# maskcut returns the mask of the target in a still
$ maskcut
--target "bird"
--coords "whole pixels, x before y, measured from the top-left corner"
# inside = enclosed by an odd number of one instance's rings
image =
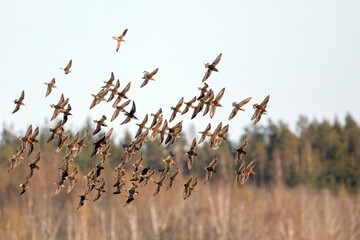
[[[182,112],[181,115],[185,114],[186,113],[187,113],[190,108],[194,108],[194,106],[192,105],[196,100],[197,97],[196,96],[194,97],[188,102],[184,102],[185,106],[185,108]]]
[[[84,205],[84,201],[89,199],[86,198],[86,197],[85,193],[84,195],[78,196],[80,197],[80,201],[77,208],[78,209]]]
[[[107,101],[108,102],[110,102],[115,96],[118,92],[119,86],[120,88],[120,83],[119,79],[118,79],[115,85],[112,89],[109,89],[109,91],[110,93],[111,91],[110,96]]]
[[[215,135],[214,137],[214,134],[210,140],[209,147],[210,148],[215,148],[219,146],[221,144],[222,140],[224,140],[228,141],[228,138],[227,140],[226,135],[229,129],[229,124],[227,124],[227,125],[221,128]]]
[[[55,135],[59,134],[62,130],[63,132],[62,127],[62,123],[63,123],[61,119],[54,128],[50,128],[49,131],[50,129],[51,134],[48,140],[47,139],[47,143],[48,143],[54,139]]]
[[[127,98],[126,93],[130,90],[131,84],[131,82],[129,82],[122,91],[117,93],[118,96],[117,97],[112,106],[114,108],[120,103],[123,98],[128,99],[128,96]]]
[[[208,68],[202,80],[202,82],[206,81],[210,76],[212,72],[213,71],[214,71],[218,72],[218,68],[217,70],[216,65],[220,62],[222,55],[222,53],[220,53],[217,57],[212,63],[212,64],[207,63],[205,64],[205,68]]]
[[[174,154],[172,152],[171,150],[166,158],[162,160],[165,162],[165,166],[164,170],[165,169],[162,174],[162,175],[166,175],[169,171],[171,166],[171,164],[176,164],[173,159],[174,158]]]
[[[180,137],[180,133],[182,130],[182,125],[183,121],[180,121],[174,126],[170,128],[168,128],[168,133],[167,137],[165,141],[165,144],[169,144],[167,145],[169,146],[175,142],[176,138]]]
[[[65,155],[67,155],[73,152],[72,151],[72,150],[76,150],[76,148],[75,147],[78,141],[80,133],[78,131],[75,136],[71,141],[70,143],[66,144],[67,149]]]
[[[101,185],[99,187],[95,187],[96,191],[97,189],[97,194],[94,199],[93,202],[97,201],[101,196],[102,192],[106,192],[104,189],[105,185],[105,181],[103,177],[101,180]]]
[[[184,200],[188,197],[190,185],[192,180],[192,177],[190,177],[186,183],[182,185],[184,186],[183,197]]]
[[[109,87],[114,86],[113,82],[115,79],[113,72],[111,72],[111,76],[109,80],[107,81],[102,81],[106,84],[100,88],[111,88]]]
[[[131,121],[131,119],[136,119],[138,118],[134,115],[136,111],[136,106],[134,100],[132,106],[132,107],[130,111],[130,112],[125,111],[125,116],[127,116],[125,120],[119,125],[121,125],[125,124]]]
[[[197,186],[197,178],[195,178],[194,182],[191,184],[188,190],[188,194],[187,198],[191,196],[192,191],[196,190],[195,189],[196,184]]]
[[[28,144],[29,143],[31,142],[32,144],[31,138],[30,140],[32,133],[32,125],[30,125],[27,130],[27,131],[23,137],[20,137],[17,139],[21,140],[21,149],[24,150],[25,150]]]
[[[25,193],[27,188],[30,188],[26,185],[28,185],[29,181],[27,178],[26,181],[24,183],[20,183],[19,186],[20,187],[22,188],[22,192],[21,190],[20,195],[24,194]]]
[[[67,74],[71,72],[70,69],[72,65],[72,58],[68,63],[66,67],[64,68],[59,68],[63,70],[64,70],[65,74]]]
[[[255,120],[254,123],[255,124],[260,121],[262,115],[267,113],[266,108],[269,101],[270,94],[259,104],[254,104],[253,107],[255,110],[255,111],[251,119],[251,121]]]
[[[139,183],[142,183],[141,187],[142,187],[146,186],[149,180],[153,180],[152,179],[151,177],[155,174],[155,170],[153,168],[152,171],[148,172],[146,175],[142,175],[139,180]]]
[[[112,116],[111,121],[111,122],[117,118],[121,111],[122,112],[126,112],[125,107],[130,104],[131,100],[129,100],[127,101],[121,105],[115,107],[115,110]]]
[[[60,110],[63,114],[63,125],[67,122],[68,118],[68,116],[73,115],[70,113],[71,109],[72,109],[70,104],[68,104],[66,109],[62,110]]]
[[[238,103],[237,102],[233,102],[232,105],[234,107],[228,119],[229,121],[233,118],[235,117],[239,110],[244,111],[245,111],[242,107],[249,102],[252,98],[253,97],[249,97],[243,100]]]
[[[204,185],[208,182],[209,182],[212,177],[213,172],[217,172],[215,171],[215,167],[217,163],[217,157],[216,155],[208,166],[204,168],[206,171],[206,178],[204,184]]]
[[[96,94],[92,94],[90,95],[94,97],[94,98],[91,104],[90,109],[91,109],[102,101],[106,101],[105,97],[110,90],[109,88],[103,88]]]
[[[37,127],[34,131],[29,138],[29,143],[30,147],[28,152],[28,156],[30,156],[30,155],[33,151],[34,147],[34,144],[39,142],[40,141],[36,139],[39,134],[39,127]]]
[[[247,142],[247,137],[245,136],[242,143],[240,147],[236,149],[233,149],[236,151],[236,155],[235,159],[234,166],[241,160],[243,154],[247,154],[247,151],[246,153],[245,149],[247,146],[248,140]]]
[[[167,190],[172,187],[173,183],[175,180],[175,179],[179,172],[179,168],[177,168],[173,174],[169,177],[169,183],[167,187],[166,186],[166,190]]]
[[[52,89],[53,88],[57,88],[55,85],[55,78],[54,78],[48,83],[43,83],[47,85],[47,89],[45,97],[46,97],[51,93]]]
[[[61,134],[59,136],[59,141],[57,147],[55,151],[56,153],[60,152],[63,147],[66,143],[67,140],[70,136],[70,130],[69,130],[65,133],[61,132]]]
[[[78,171],[76,167],[75,166],[72,172],[67,178],[69,181],[69,186],[67,192],[68,193],[70,193],[73,188],[74,188],[75,184],[76,180],[77,182],[76,176],[78,173]]]
[[[24,105],[25,107],[25,104],[23,102],[25,95],[24,90],[23,90],[20,97],[19,98],[19,99],[14,100],[14,102],[16,105],[15,109],[13,110],[12,114],[16,112],[20,109],[20,106]]]
[[[135,138],[136,138],[141,135],[143,128],[147,128],[145,126],[148,120],[148,115],[147,113],[143,120],[140,124],[136,124],[138,127],[139,125],[139,127],[136,133]]]
[[[209,123],[203,132],[198,132],[201,133],[201,137],[198,143],[199,144],[205,140],[206,136],[208,136],[208,134],[211,128],[211,123]]]
[[[199,155],[196,152],[197,143],[196,142],[196,138],[194,138],[191,145],[190,150],[184,153],[188,156],[188,162],[187,166],[189,170],[190,170],[192,166],[194,161],[194,157]]]
[[[40,160],[40,152],[39,152],[36,157],[34,161],[33,162],[28,164],[29,168],[30,166],[30,171],[27,177],[27,180],[29,180],[33,175],[35,169],[39,170],[40,169],[38,165],[37,164]]]
[[[155,114],[151,113],[151,116],[153,116],[153,120],[150,126],[150,128],[154,127],[155,125],[158,121],[159,116],[162,114],[162,108],[160,108]]]
[[[235,183],[238,183],[243,175],[244,175],[245,165],[245,163],[243,159],[242,162],[238,169],[235,172]]]
[[[103,134],[103,136],[99,138],[99,139],[94,142],[93,143],[94,148],[92,152],[91,157],[92,157],[97,154],[98,154],[100,148],[106,144],[105,138],[105,134]]]
[[[134,183],[131,184],[133,185],[132,188],[128,189],[127,188],[128,195],[126,203],[124,205],[125,208],[128,204],[130,204],[134,199],[135,201],[134,196],[135,194],[139,194],[138,193],[136,190],[138,187],[139,186]]]
[[[83,148],[87,146],[86,143],[87,137],[88,139],[88,134],[89,130],[87,129],[84,134],[83,138],[79,140],[76,144],[76,152],[74,153],[74,157],[78,156],[82,149]]]
[[[199,100],[203,98],[208,91],[208,89],[206,89],[210,86],[206,83],[205,82],[203,87],[198,87],[199,91],[200,89],[200,94],[198,98],[197,96],[197,100]]]
[[[155,192],[154,191],[153,197],[158,194],[161,188],[164,184],[164,181],[166,176],[165,174],[161,176],[159,180],[154,183],[157,184]]]
[[[256,161],[254,157],[249,164],[248,164],[244,170],[244,174],[241,180],[241,184],[244,184],[248,179],[250,174],[255,174],[252,169],[255,167]]]
[[[157,123],[151,128],[152,132],[150,139],[150,142],[152,142],[156,139],[157,135],[157,134],[159,131],[163,121],[163,117],[161,114],[160,117],[158,119]]]
[[[158,131],[160,138],[159,142],[159,146],[161,145],[164,140],[165,135],[168,128],[168,123],[166,118],[163,125],[163,127],[159,130],[161,131]]]
[[[96,120],[93,121],[97,124],[95,131],[94,129],[93,135],[94,135],[100,131],[102,126],[107,127],[109,126],[105,123],[106,118],[107,119],[105,115],[104,115],[100,118],[102,119]]]
[[[221,98],[222,98],[225,91],[225,88],[223,88],[218,94],[215,98],[211,103],[210,112],[210,118],[212,119],[215,113],[216,109],[216,107],[222,107],[222,105],[220,103]]]
[[[170,123],[174,118],[175,118],[177,113],[180,112],[178,113],[182,112],[179,110],[182,104],[183,104],[184,98],[185,97],[182,97],[175,107],[171,107],[171,111],[172,109],[173,111],[169,120]]]
[[[117,53],[120,47],[121,42],[125,42],[125,40],[123,39],[125,36],[128,30],[129,29],[125,29],[121,35],[117,37],[115,36],[113,36],[113,39],[117,41],[116,51]]]
[[[53,104],[49,105],[53,108],[54,108],[54,112],[50,120],[51,121],[55,119],[64,109],[64,107],[68,104],[69,100],[69,98],[65,99],[64,94],[62,94],[60,99],[57,104]]]
[[[9,172],[15,168],[20,164],[20,161],[18,160],[24,159],[22,155],[24,150],[24,149],[21,148],[16,151],[16,155],[15,153],[9,160],[11,163],[10,169],[7,171]]]
[[[158,72],[159,68],[156,68],[155,70],[150,73],[151,72],[144,71],[143,74],[144,72],[144,76],[142,77],[144,80],[141,86],[139,87],[141,88],[143,87],[151,80],[155,81],[155,79],[153,79],[153,76]]]

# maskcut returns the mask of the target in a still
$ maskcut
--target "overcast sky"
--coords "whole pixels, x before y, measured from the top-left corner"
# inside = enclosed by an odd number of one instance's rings
[[[175,106],[182,96],[188,101],[200,92],[196,88],[203,85],[201,81],[205,71],[204,63],[213,61],[219,53],[223,54],[217,73],[213,73],[207,82],[216,94],[225,86],[225,93],[221,102],[224,107],[218,109],[213,119],[199,115],[190,121],[191,113],[176,118],[170,126],[184,119],[184,130],[188,131],[192,122],[198,131],[203,130],[210,121],[214,127],[220,122],[230,125],[230,138],[237,140],[245,127],[251,125],[252,104],[261,102],[269,93],[268,115],[260,121],[266,124],[268,117],[275,121],[282,120],[293,128],[300,114],[312,119],[328,119],[332,121],[336,115],[342,121],[348,112],[358,121],[360,120],[360,83],[360,2],[327,0],[275,1],[212,1],[168,1],[29,1],[0,1],[0,73],[1,89],[0,122],[15,126],[16,131],[25,131],[30,123],[34,126],[48,124],[55,125],[55,121],[48,123],[53,111],[49,105],[58,101],[61,93],[70,98],[73,116],[67,124],[74,130],[82,126],[87,118],[99,120],[104,113],[110,120],[113,110],[110,104],[102,103],[89,110],[92,99],[90,93],[97,93],[105,80],[109,79],[112,70],[121,83],[120,90],[131,80],[132,85],[128,95],[137,105],[136,115],[141,121],[146,113],[154,113],[161,107],[166,118],[170,117],[170,107]],[[253,100],[245,107],[246,112],[241,112],[229,123],[227,119],[232,109],[231,103],[252,96]],[[114,127],[117,138],[121,137],[125,129],[136,131],[135,121],[121,127],[124,116],[120,115],[110,126]],[[154,80],[140,90],[142,71],[151,71],[160,68]],[[21,95],[21,90],[25,90],[25,105],[17,113],[11,114],[15,106],[13,101]],[[111,36],[120,35],[125,28],[129,29],[119,51],[115,52],[116,42]],[[43,82],[49,82],[54,76],[57,88],[45,99],[46,87]],[[66,75],[58,67],[65,67],[69,59],[73,60],[72,73]]]

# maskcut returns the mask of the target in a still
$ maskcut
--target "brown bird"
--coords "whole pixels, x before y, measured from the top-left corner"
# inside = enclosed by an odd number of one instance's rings
[[[136,111],[136,106],[134,100],[132,106],[132,107],[130,111],[131,112],[126,112],[125,110],[125,116],[127,116],[125,120],[119,125],[121,125],[125,124],[131,121],[131,119],[136,119],[138,118],[134,115]]]
[[[135,124],[139,126],[138,131],[136,133],[135,138],[136,138],[141,135],[143,129],[146,128],[145,125],[147,123],[148,119],[148,114],[146,114],[146,115],[141,123],[142,124]]]
[[[143,74],[144,72],[144,76],[142,77],[144,80],[140,88],[144,87],[147,83],[151,80],[155,81],[155,79],[153,79],[153,76],[157,73],[159,68],[156,68],[155,70],[150,73],[151,72],[144,71]]]
[[[71,152],[72,154],[72,150],[76,150],[75,145],[76,147],[77,141],[78,143],[79,135],[81,133],[77,132],[73,139],[72,139],[70,143],[66,144],[67,149],[65,155],[69,155]]]
[[[30,147],[28,152],[28,156],[31,156],[29,155],[33,152],[34,146],[34,144],[40,142],[36,139],[39,134],[39,127],[37,127],[29,138],[29,143]]]
[[[168,133],[167,137],[165,141],[165,144],[169,144],[167,145],[169,146],[175,142],[176,138],[180,137],[180,133],[182,130],[182,125],[183,121],[181,121],[174,126],[170,128],[168,128]]]
[[[94,135],[100,131],[102,126],[107,127],[109,126],[105,123],[106,118],[107,119],[105,115],[103,115],[100,120],[94,120],[94,123],[97,123],[96,129],[94,130],[93,135]]]
[[[212,119],[215,113],[216,109],[216,107],[222,107],[222,105],[220,103],[221,98],[222,98],[225,91],[225,88],[223,88],[218,94],[215,98],[211,103],[210,114],[210,118]]]
[[[16,112],[20,109],[20,106],[24,105],[25,107],[25,104],[23,102],[25,95],[24,91],[23,90],[19,99],[14,100],[14,102],[16,105],[15,109],[13,110],[12,114]]]
[[[243,159],[242,162],[238,169],[238,170],[235,171],[235,183],[238,183],[243,175],[244,175],[245,165],[245,163]]]
[[[161,176],[165,175],[169,172],[171,165],[172,164],[176,164],[173,159],[174,157],[173,153],[171,152],[173,151],[170,151],[168,156],[166,156],[168,157],[162,160],[165,162],[165,166],[164,171],[163,171]]]
[[[155,125],[158,121],[159,116],[162,114],[162,108],[160,108],[155,114],[151,113],[151,116],[153,116],[153,120],[150,126],[150,128],[154,127]]]
[[[131,84],[131,82],[129,82],[122,91],[117,93],[118,96],[114,102],[112,106],[114,108],[120,103],[123,98],[128,99],[128,96],[127,98],[126,93],[130,90]]]
[[[101,185],[99,187],[95,187],[96,191],[97,189],[97,194],[94,199],[93,201],[95,202],[96,201],[100,198],[102,193],[107,191],[104,190],[105,185],[105,181],[102,177],[101,181]]]
[[[86,143],[87,137],[88,139],[88,134],[89,130],[87,129],[82,139],[79,140],[76,144],[76,152],[74,153],[74,157],[78,156],[82,149],[83,148],[87,146]]]
[[[33,175],[35,169],[39,170],[40,169],[38,165],[37,164],[40,160],[40,152],[39,152],[36,157],[34,161],[33,162],[28,164],[29,168],[30,166],[30,171],[27,177],[27,180],[29,180]]]
[[[55,136],[56,135],[63,131],[62,126],[62,120],[60,120],[54,128],[50,128],[49,131],[50,129],[51,134],[48,140],[47,139],[47,143],[48,143],[53,140],[53,139]]]
[[[191,196],[192,191],[196,190],[195,189],[196,184],[197,186],[197,179],[196,177],[194,181],[190,186],[188,191],[188,195],[187,198]]]
[[[208,93],[206,98],[203,99],[204,105],[205,105],[205,109],[203,115],[204,116],[208,113],[212,105],[212,103],[214,99],[215,98],[214,93],[212,89],[210,89]]]
[[[177,113],[180,112],[178,113],[182,112],[179,110],[182,104],[183,104],[184,98],[185,97],[182,97],[175,107],[171,107],[171,111],[172,109],[173,111],[169,120],[170,123],[174,118],[175,118]]]
[[[229,124],[227,124],[227,125],[223,127],[219,130],[217,134],[215,134],[214,138],[211,138],[210,141],[210,148],[215,148],[219,146],[221,144],[222,140],[224,140],[228,141],[228,138],[227,140],[226,135],[229,129]]]
[[[247,146],[248,140],[247,142],[247,137],[245,136],[242,143],[240,147],[236,149],[233,149],[236,151],[236,155],[235,159],[234,166],[241,160],[243,154],[247,154],[247,151],[246,153],[245,149]]]
[[[221,60],[222,54],[221,52],[216,59],[212,62],[212,64],[207,63],[205,64],[205,68],[208,68],[202,80],[202,82],[206,81],[210,76],[212,72],[213,71],[214,71],[218,72],[218,68],[217,70],[216,66],[219,62]]]
[[[149,180],[153,180],[152,179],[151,177],[155,174],[155,170],[153,168],[152,171],[151,171],[146,174],[141,176],[139,182],[140,183],[142,183],[141,187],[142,187],[146,186]]]
[[[197,143],[196,142],[196,138],[194,138],[191,145],[190,150],[184,153],[188,156],[188,162],[187,166],[189,170],[190,170],[192,166],[194,161],[194,157],[199,155],[196,152]]]
[[[70,193],[73,188],[74,188],[75,184],[75,182],[77,182],[76,176],[78,173],[77,169],[75,166],[72,172],[67,178],[69,181],[69,186],[67,192],[68,193]]]
[[[70,69],[72,65],[72,58],[68,63],[66,67],[64,68],[59,68],[63,70],[64,70],[65,74],[67,74],[71,72]]]
[[[106,144],[105,137],[106,139],[105,134],[103,134],[99,139],[94,142],[93,143],[94,148],[92,152],[91,157],[92,157],[97,154],[99,153],[100,148],[104,146]]]
[[[245,111],[242,107],[249,102],[252,98],[253,97],[249,97],[243,100],[238,103],[237,102],[233,102],[232,105],[234,107],[230,115],[228,120],[230,121],[231,119],[235,117],[239,110],[244,111]]]
[[[153,197],[158,194],[161,188],[164,184],[164,181],[166,176],[165,174],[161,176],[159,180],[155,182],[157,184],[156,189],[153,195]]]
[[[78,209],[84,205],[84,201],[89,199],[86,198],[86,195],[88,194],[83,194],[85,195],[78,196],[80,197],[80,201],[77,208]]]
[[[199,97],[196,99],[198,100],[202,99],[208,91],[207,88],[208,88],[208,84],[206,83],[205,82],[203,87],[201,87],[197,88],[201,91]]]
[[[131,203],[134,199],[135,201],[134,196],[136,194],[137,194],[139,193],[135,190],[139,187],[136,184],[132,183],[133,187],[132,185],[132,188],[128,189],[127,188],[128,196],[126,203],[125,202],[124,207]]]
[[[168,128],[168,123],[166,118],[163,125],[163,127],[159,130],[161,131],[158,131],[160,138],[159,143],[158,145],[160,146],[164,140],[165,135]]]
[[[188,102],[183,103],[185,104],[185,108],[182,112],[181,115],[185,114],[186,113],[187,113],[190,108],[194,108],[196,106],[191,105],[196,101],[196,96]]]
[[[247,166],[244,170],[244,174],[242,180],[241,179],[241,184],[244,184],[248,179],[250,174],[255,174],[252,170],[255,166],[256,162],[254,157],[252,160]]]
[[[102,81],[106,84],[103,86],[101,87],[103,88],[111,88],[109,87],[114,86],[113,81],[115,80],[113,72],[111,72],[111,76],[109,80],[107,81]]]
[[[28,144],[28,143],[32,142],[30,138],[31,138],[32,132],[32,125],[30,125],[28,129],[27,130],[27,131],[23,137],[20,137],[17,139],[21,140],[22,143],[20,144],[22,144],[21,147],[22,150],[25,150]]]
[[[66,109],[62,110],[60,110],[63,114],[63,125],[67,122],[68,118],[68,116],[73,115],[70,113],[71,109],[72,109],[70,104],[68,104]]]
[[[24,194],[25,193],[27,188],[30,188],[26,185],[28,185],[29,181],[27,178],[26,181],[24,183],[20,183],[19,186],[20,187],[22,188],[22,192],[21,190],[20,195]]]
[[[152,132],[150,139],[150,142],[152,142],[156,139],[157,135],[157,134],[159,131],[163,121],[163,117],[161,114],[159,118],[158,117],[158,122],[151,128]]]
[[[9,160],[11,163],[10,169],[7,171],[9,172],[15,168],[20,164],[20,161],[18,160],[24,159],[22,155],[24,150],[21,148],[16,151],[16,154],[12,155],[12,156]]]
[[[179,172],[179,171],[178,167],[175,172],[169,177],[169,183],[167,187],[166,186],[166,190],[167,190],[172,187],[173,183],[174,183],[175,179]]]
[[[94,97],[94,98],[91,104],[90,108],[91,110],[94,106],[98,105],[101,101],[106,101],[105,97],[110,90],[109,88],[103,88],[96,94],[92,94],[90,95]]]
[[[69,98],[68,98],[65,100],[64,94],[62,94],[60,99],[57,104],[53,104],[49,105],[53,108],[54,108],[54,112],[50,121],[54,120],[62,111],[66,105],[67,103],[68,105]]]
[[[108,98],[107,102],[110,102],[115,96],[118,92],[118,90],[120,86],[120,82],[118,79],[115,85],[112,89],[110,89],[108,90],[112,93],[110,93],[110,97]]]
[[[189,194],[189,190],[192,179],[192,178],[191,176],[185,184],[183,184],[184,188],[183,197],[184,201],[188,196]]]
[[[54,151],[57,153],[60,152],[63,147],[64,146],[65,146],[67,140],[70,136],[70,132],[69,130],[65,133],[61,132],[61,134],[59,136],[59,141],[57,147],[58,148]]]
[[[127,101],[121,105],[114,107],[116,108],[112,116],[111,121],[111,122],[117,118],[121,111],[122,112],[126,112],[125,107],[130,104],[131,100],[129,100]]]
[[[47,85],[46,97],[51,93],[52,89],[53,88],[57,88],[55,85],[55,78],[54,78],[48,83],[43,83]]]
[[[211,163],[207,166],[209,167],[204,167],[204,168],[206,171],[206,179],[204,183],[204,185],[208,182],[209,182],[212,177],[212,174],[217,171],[215,171],[215,167],[217,163],[217,156],[215,156]]]
[[[267,113],[266,108],[269,101],[269,96],[270,98],[269,94],[260,104],[254,104],[253,107],[255,110],[255,111],[250,121],[255,120],[254,123],[255,124],[260,121],[262,115]]]
[[[125,40],[123,39],[125,36],[128,30],[129,29],[125,29],[121,35],[117,37],[115,36],[113,36],[113,39],[117,41],[116,51],[117,53],[120,47],[121,42],[125,42]]]
[[[205,140],[206,136],[210,135],[209,134],[209,132],[211,128],[211,124],[209,123],[206,128],[203,132],[198,132],[201,133],[201,137],[198,143],[199,144]]]

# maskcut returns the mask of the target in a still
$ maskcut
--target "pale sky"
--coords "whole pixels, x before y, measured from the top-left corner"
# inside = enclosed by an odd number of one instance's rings
[[[122,89],[131,80],[132,86],[128,95],[137,105],[136,115],[141,122],[146,113],[154,113],[161,107],[166,118],[170,117],[170,107],[175,106],[182,96],[187,101],[200,92],[196,88],[204,85],[201,81],[205,71],[204,63],[212,62],[220,52],[223,56],[218,66],[219,72],[211,75],[207,82],[216,94],[225,86],[225,93],[221,102],[224,107],[218,109],[213,119],[199,115],[190,121],[191,113],[176,118],[170,126],[184,119],[184,130],[188,131],[192,122],[198,131],[203,130],[210,121],[214,129],[219,122],[230,123],[230,138],[237,141],[245,126],[251,125],[252,104],[260,103],[269,93],[268,116],[263,117],[260,123],[266,124],[268,119],[286,122],[293,130],[300,114],[312,119],[333,121],[335,115],[342,121],[347,113],[351,113],[356,120],[360,122],[360,83],[360,24],[360,1],[322,1],[316,0],[284,1],[212,1],[164,1],[28,1],[0,1],[0,78],[2,89],[0,97],[0,131],[4,123],[15,126],[16,131],[25,131],[29,124],[44,126],[45,119],[50,119],[53,110],[49,105],[58,101],[62,92],[69,99],[73,110],[67,126],[75,130],[84,124],[87,117],[98,120],[104,114],[110,119],[114,111],[111,105],[104,102],[89,110],[92,99],[90,93],[97,93],[113,71],[116,79],[120,79]],[[115,130],[115,138],[122,138],[125,128],[135,132],[137,128],[134,122],[120,126],[125,116],[121,115],[113,122],[107,121]],[[232,109],[231,103],[251,96],[253,98],[245,108],[247,112],[240,112],[231,122],[226,121]],[[154,80],[140,90],[142,71],[151,71],[160,68]],[[15,106],[13,101],[21,95],[21,90],[25,90],[25,105],[17,113],[11,114]],[[116,42],[111,36],[120,35],[125,28],[129,29],[119,51],[115,52]],[[54,76],[57,88],[45,99],[46,87],[43,82],[49,82]],[[58,67],[65,67],[69,59],[73,60],[72,73],[66,75]]]

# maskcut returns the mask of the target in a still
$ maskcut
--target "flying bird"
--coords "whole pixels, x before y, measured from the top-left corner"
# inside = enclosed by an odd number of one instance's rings
[[[55,78],[54,78],[48,83],[43,83],[47,85],[46,97],[51,93],[52,89],[53,88],[57,88],[55,85]]]
[[[255,110],[255,111],[250,121],[255,120],[254,123],[255,124],[260,121],[262,115],[267,113],[266,108],[269,101],[269,96],[270,98],[269,94],[260,104],[254,104],[253,107]]]
[[[215,156],[211,163],[207,166],[209,167],[204,167],[204,168],[206,171],[206,179],[204,183],[205,185],[208,181],[209,182],[212,177],[212,174],[217,171],[215,171],[215,167],[217,163],[217,156]]]
[[[16,105],[15,109],[13,110],[12,114],[18,111],[19,110],[21,105],[22,105],[26,106],[25,105],[23,102],[25,95],[24,91],[23,90],[19,99],[14,100],[14,102]]]
[[[247,154],[247,151],[246,153],[245,149],[247,146],[248,140],[247,142],[247,137],[245,136],[242,143],[240,147],[236,149],[233,149],[236,151],[236,155],[235,159],[234,166],[241,160],[243,154]]]
[[[249,102],[252,98],[253,97],[249,97],[243,100],[238,103],[237,102],[233,102],[232,105],[234,107],[230,115],[228,120],[230,121],[231,119],[235,117],[239,110],[244,111],[245,111],[242,107]]]
[[[117,37],[115,36],[113,36],[113,39],[117,41],[116,51],[117,53],[120,47],[121,42],[125,42],[125,40],[123,39],[125,36],[128,30],[129,29],[125,29],[121,35]]]
[[[151,72],[144,71],[143,74],[144,72],[144,76],[142,77],[144,80],[141,86],[139,87],[141,88],[143,87],[151,80],[155,81],[156,80],[152,77],[158,72],[159,68],[156,68],[155,70],[150,73]]]
[[[205,68],[208,68],[202,80],[202,82],[206,81],[210,76],[212,72],[213,71],[214,71],[218,72],[218,68],[217,70],[216,65],[220,62],[222,55],[222,53],[220,53],[217,57],[212,63],[212,64],[207,63],[205,64]]]
[[[67,74],[71,72],[70,69],[72,65],[72,58],[68,63],[66,67],[64,68],[59,68],[63,70],[64,70],[65,74]]]
[[[133,102],[132,107],[130,111],[131,112],[126,112],[125,110],[125,116],[127,116],[125,120],[119,125],[121,125],[125,124],[131,121],[131,119],[136,119],[138,118],[134,115],[136,111],[136,106],[134,100]]]

